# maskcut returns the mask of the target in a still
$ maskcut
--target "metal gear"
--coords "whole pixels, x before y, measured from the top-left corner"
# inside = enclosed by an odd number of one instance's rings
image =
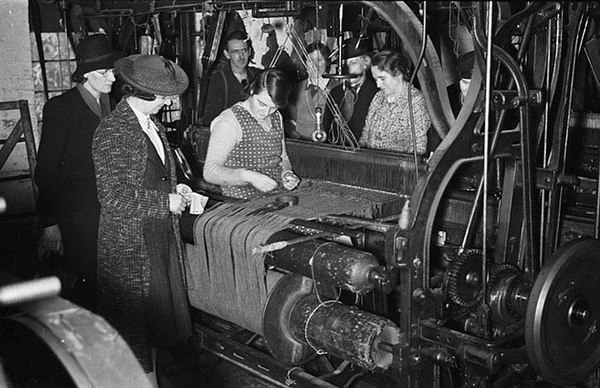
[[[495,266],[491,271],[488,283],[488,301],[492,314],[492,320],[498,324],[509,324],[517,321],[522,315],[515,312],[512,307],[513,302],[512,295],[516,287],[522,285],[523,281],[522,271],[515,265],[506,263]]]
[[[494,266],[490,272],[488,283],[488,290],[492,290],[497,283],[503,279],[507,277],[511,277],[514,275],[518,276],[522,279],[522,272],[520,268],[516,265],[507,263],[505,263]]]
[[[472,307],[476,305],[481,301],[482,267],[482,253],[478,250],[471,249],[466,250],[455,258],[449,265],[447,277],[447,291],[450,298],[453,302],[461,306],[468,307]]]

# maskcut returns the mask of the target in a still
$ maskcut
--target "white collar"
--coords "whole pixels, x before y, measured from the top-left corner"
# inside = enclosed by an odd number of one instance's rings
[[[139,122],[144,124],[148,122],[148,120],[151,120],[149,115],[143,113],[138,109],[132,105],[129,101],[130,100],[126,100],[129,105],[134,113],[138,119]],[[144,125],[141,126],[144,128]]]

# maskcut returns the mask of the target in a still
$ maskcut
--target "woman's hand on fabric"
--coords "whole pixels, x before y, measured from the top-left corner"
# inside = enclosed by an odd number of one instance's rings
[[[247,182],[248,182],[254,187],[258,190],[262,192],[268,192],[273,190],[277,187],[278,183],[273,179],[266,175],[255,171],[250,170],[246,170],[245,174]]]
[[[38,257],[44,257],[47,252],[52,252],[57,253],[62,256],[64,253],[64,247],[62,241],[62,235],[58,224],[48,226],[43,229],[42,234],[38,243]]]
[[[287,190],[292,190],[296,188],[300,182],[300,178],[295,174],[291,171],[285,171],[282,175],[282,181],[283,187]]]
[[[188,200],[184,195],[180,194],[176,194],[172,193],[173,194],[169,194],[169,210],[173,213],[179,215],[181,215],[188,205]]]

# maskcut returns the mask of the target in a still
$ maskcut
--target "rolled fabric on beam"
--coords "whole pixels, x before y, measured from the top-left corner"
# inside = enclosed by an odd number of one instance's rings
[[[266,256],[265,263],[291,272],[297,273],[328,285],[343,288],[352,292],[361,294],[371,291],[379,280],[383,280],[387,275],[383,272],[375,256],[370,253],[362,251],[336,243],[316,239],[292,245],[283,248]],[[271,240],[281,241],[288,238],[293,239],[299,235],[292,232],[279,232],[273,236]]]
[[[281,278],[269,295],[263,318],[263,331],[268,349],[277,360],[287,365],[299,365],[313,357],[315,353],[328,353],[349,361],[369,370],[379,368],[386,369],[392,364],[394,347],[400,343],[400,329],[390,320],[341,303],[335,300],[328,300],[316,294],[313,280],[295,273],[290,273]]]

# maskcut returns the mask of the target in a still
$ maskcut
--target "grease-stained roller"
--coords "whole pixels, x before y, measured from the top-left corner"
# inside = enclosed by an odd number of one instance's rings
[[[263,315],[263,331],[267,346],[276,359],[286,364],[297,365],[309,359],[319,350],[352,362],[369,370],[380,368],[387,369],[393,362],[393,347],[400,343],[400,329],[390,320],[332,300],[328,300],[318,297],[314,291],[314,283],[311,279],[292,273],[283,276],[271,292]]]
[[[265,263],[294,273],[299,274],[331,286],[341,287],[355,293],[365,293],[371,291],[379,281],[387,284],[388,275],[384,272],[373,254],[339,244],[316,239],[288,246],[269,255],[265,258]],[[291,232],[279,232],[271,240],[283,240],[293,235],[297,237],[298,235]]]

